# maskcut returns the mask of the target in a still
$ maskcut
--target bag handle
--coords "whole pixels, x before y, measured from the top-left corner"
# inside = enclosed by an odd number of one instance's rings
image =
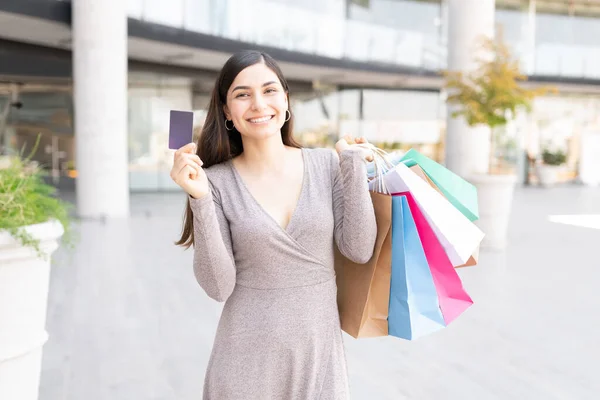
[[[390,194],[385,184],[384,175],[391,170],[395,168],[395,166],[390,159],[391,155],[385,151],[377,147],[370,143],[362,143],[356,145],[372,151],[373,159],[373,164],[375,172],[373,179],[372,179],[375,183],[374,191],[383,194]]]

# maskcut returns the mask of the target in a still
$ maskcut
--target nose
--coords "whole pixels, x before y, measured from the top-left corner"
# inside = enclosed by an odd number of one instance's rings
[[[252,108],[254,111],[258,111],[264,109],[266,104],[264,97],[259,93],[260,94],[256,94],[253,98],[252,104]]]

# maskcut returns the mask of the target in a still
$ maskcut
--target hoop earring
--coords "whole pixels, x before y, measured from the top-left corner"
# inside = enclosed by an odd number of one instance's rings
[[[291,113],[288,108],[287,110],[286,108],[286,113],[287,119],[286,117],[285,122],[289,121],[291,118]]]
[[[227,122],[229,122],[229,120],[225,119],[225,126],[228,131],[230,131],[234,129],[235,127],[232,121],[231,120],[232,124],[232,126],[230,129],[227,125]]]

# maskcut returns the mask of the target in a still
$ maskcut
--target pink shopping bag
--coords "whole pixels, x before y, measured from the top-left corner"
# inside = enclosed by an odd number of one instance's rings
[[[394,196],[399,195],[406,196],[425,254],[427,261],[429,265],[438,296],[441,311],[446,325],[452,322],[472,305],[473,301],[464,288],[460,279],[445,250],[410,192],[394,194]]]

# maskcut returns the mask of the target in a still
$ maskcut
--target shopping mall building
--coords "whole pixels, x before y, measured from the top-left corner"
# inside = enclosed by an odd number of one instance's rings
[[[359,134],[388,149],[415,147],[442,162],[449,157],[464,158],[463,149],[470,146],[448,128],[453,123],[447,116],[440,71],[458,66],[468,36],[500,28],[531,87],[550,84],[559,92],[536,99],[531,114],[521,116],[501,133],[497,150],[500,158],[517,169],[521,183],[530,179],[526,154],[536,158],[547,144],[564,148],[569,157],[561,179],[580,183],[582,153],[600,152],[591,139],[586,146],[585,139],[600,130],[600,0],[249,0],[1,0],[0,5],[0,132],[4,148],[18,149],[31,144],[41,133],[41,144],[35,158],[47,167],[56,185],[67,187],[76,183],[79,211],[83,216],[127,215],[130,191],[165,191],[177,188],[169,177],[172,154],[167,148],[169,109],[194,110],[196,131],[200,130],[217,71],[234,51],[252,48],[266,51],[279,61],[291,85],[291,100],[296,119],[296,136],[307,146],[330,146],[340,133]]]

